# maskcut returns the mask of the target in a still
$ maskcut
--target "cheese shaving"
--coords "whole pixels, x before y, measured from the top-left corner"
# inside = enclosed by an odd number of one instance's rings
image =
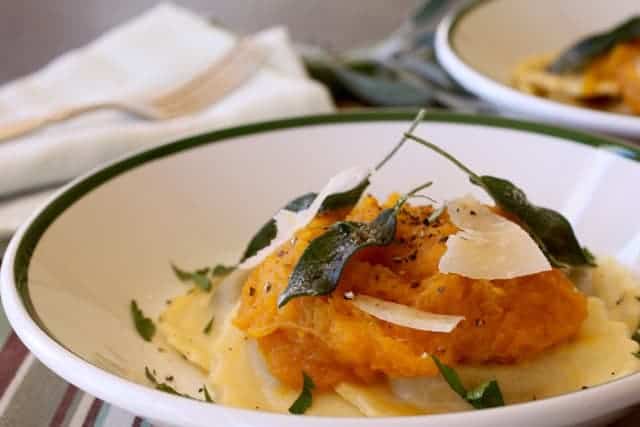
[[[453,273],[474,279],[492,280],[497,279],[508,279],[551,270],[551,265],[531,236],[517,224],[495,213],[470,196],[448,202],[447,211],[453,224],[461,230],[447,239],[447,250],[439,261],[439,270],[444,273]]]
[[[463,316],[448,315],[436,314],[416,309],[412,307],[395,303],[364,295],[355,295],[352,302],[355,306],[364,312],[374,317],[390,323],[409,328],[425,331],[450,333],[460,321],[464,320]]]
[[[258,265],[270,254],[278,247],[294,236],[295,232],[306,226],[318,213],[325,199],[330,195],[345,192],[353,189],[365,180],[371,174],[371,169],[366,167],[354,167],[343,171],[331,178],[309,207],[298,212],[294,212],[284,209],[280,210],[274,217],[277,229],[277,235],[268,246],[260,250],[253,256],[247,259],[238,266],[239,269],[250,269],[254,268]]]

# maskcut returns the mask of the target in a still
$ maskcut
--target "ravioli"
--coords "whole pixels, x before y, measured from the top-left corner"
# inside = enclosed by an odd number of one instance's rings
[[[629,330],[624,323],[610,320],[606,305],[594,296],[588,299],[588,315],[577,337],[572,341],[548,352],[538,358],[511,365],[458,366],[457,370],[466,385],[472,387],[490,378],[498,379],[507,403],[514,403],[544,398],[604,383],[635,372],[640,368],[640,361],[632,353],[638,350],[638,344],[629,338]],[[196,354],[208,352],[212,355],[209,380],[218,402],[226,405],[285,413],[297,395],[297,390],[283,386],[271,375],[254,341],[249,339],[230,322],[230,314],[221,324],[218,336],[208,336],[206,344],[203,340],[180,340],[178,350],[184,354]],[[336,386],[334,392],[318,393],[308,414],[328,416],[389,416],[412,415],[470,410],[470,406],[456,395],[441,377],[420,377],[391,380],[371,386],[343,383]],[[191,327],[180,321],[181,310],[196,310],[195,317],[208,318],[212,311],[202,304],[203,297],[211,297],[201,292],[194,292],[184,296],[181,304],[168,307],[164,314],[162,332],[180,330],[187,337],[202,335],[200,322],[193,322]]]
[[[497,379],[507,404],[545,398],[612,381],[640,370],[640,360],[633,355],[639,347],[630,337],[640,321],[640,292],[637,281],[626,269],[610,259],[603,259],[597,267],[580,279],[582,290],[591,296],[586,300],[585,316],[573,338],[546,349],[535,357],[519,358],[512,365],[468,362],[455,366],[466,387],[471,388],[489,379]],[[174,298],[161,315],[158,323],[159,329],[172,347],[206,374],[216,402],[231,406],[285,413],[299,393],[299,387],[282,382],[276,377],[260,349],[258,341],[234,325],[233,318],[237,319],[243,283],[247,283],[247,273],[236,272],[215,285],[211,293],[194,288],[185,295]],[[430,375],[409,378],[372,376],[368,384],[346,380],[329,382],[330,387],[314,392],[313,405],[305,414],[324,416],[357,417],[397,416],[440,413],[470,410],[471,406],[459,397],[441,377]],[[373,250],[357,260],[345,273],[347,279],[381,276],[380,286],[366,288],[379,298],[395,298],[407,305],[412,296],[394,291],[405,278],[397,279],[401,270],[414,294],[432,288],[436,296],[441,295],[439,288],[452,280],[451,286],[458,288],[469,279],[436,273],[438,260],[443,251],[442,237],[455,233],[456,229],[444,220],[429,238],[429,231],[421,234],[432,245],[417,244],[424,251],[414,257],[423,260],[421,264],[406,255],[409,251],[399,242],[390,248],[396,257],[407,258],[406,262],[392,264],[392,268],[367,265],[365,259],[386,259],[390,256]],[[345,213],[318,216],[298,237],[298,241],[311,238]],[[410,226],[431,213],[430,208],[404,213],[399,229],[401,239],[411,240]],[[365,198],[349,217],[372,217],[381,209],[373,198]],[[282,344],[282,352],[310,353],[302,346],[291,346],[285,339]],[[269,336],[273,329],[265,320],[256,330],[259,335]],[[554,282],[561,272],[542,272],[555,278],[547,284],[564,288],[564,282]],[[412,284],[427,268],[431,277],[426,283]],[[513,286],[526,294],[526,282],[513,279]],[[264,285],[253,294],[276,289],[275,284],[259,282]],[[333,325],[340,330],[346,326],[345,319],[334,318]],[[563,298],[574,298],[575,290],[566,288]],[[554,321],[554,331],[562,330],[562,320]],[[208,334],[203,329],[213,317],[213,326]],[[380,320],[375,320],[381,328],[394,329]],[[285,263],[289,261],[285,254],[277,254]],[[427,364],[426,357],[412,359]],[[340,306],[350,302],[339,298]],[[546,310],[537,306],[532,311]],[[374,348],[366,351],[381,353]],[[355,358],[363,356],[354,351]]]

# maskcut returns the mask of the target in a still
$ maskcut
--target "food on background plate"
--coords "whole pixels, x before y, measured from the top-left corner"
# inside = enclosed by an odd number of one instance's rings
[[[522,61],[516,68],[513,75],[513,86],[525,92],[559,101],[607,111],[640,115],[640,36],[640,16],[636,16],[607,31],[584,38],[560,54],[537,54]]]
[[[203,400],[239,407],[285,413],[333,416],[384,416],[428,414],[488,408],[549,397],[594,386],[637,372],[640,367],[635,331],[640,320],[640,289],[632,274],[609,258],[596,258],[580,244],[569,222],[558,212],[531,204],[522,190],[506,179],[477,174],[439,147],[413,134],[424,115],[422,111],[398,145],[375,168],[355,167],[339,173],[318,193],[309,193],[292,200],[257,232],[237,265],[198,269],[192,272],[171,266],[180,280],[194,285],[187,294],[174,298],[157,320],[157,330],[176,351],[207,375]],[[409,140],[448,159],[494,202],[490,206],[469,195],[452,195],[448,201],[436,201],[427,196],[431,181],[381,200],[366,192],[371,177]],[[143,339],[152,340],[156,327],[132,301],[132,316]],[[158,381],[153,370],[146,367],[147,378],[157,389],[187,397],[196,395]]]

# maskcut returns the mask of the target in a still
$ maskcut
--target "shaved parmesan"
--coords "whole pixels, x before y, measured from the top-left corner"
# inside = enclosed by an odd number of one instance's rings
[[[453,224],[461,230],[447,239],[447,250],[439,261],[439,270],[444,273],[453,273],[474,279],[508,279],[551,270],[551,265],[534,240],[517,224],[495,213],[470,195],[447,203],[447,211]]]
[[[268,246],[262,249],[253,256],[247,259],[238,266],[239,269],[250,269],[254,268],[258,265],[270,254],[278,247],[291,238],[295,233],[312,221],[319,211],[325,199],[331,195],[348,191],[353,189],[369,177],[372,169],[365,167],[353,167],[339,173],[329,180],[327,184],[314,200],[312,204],[308,208],[298,212],[294,212],[284,209],[280,210],[274,217],[276,223],[277,235]]]
[[[435,314],[419,310],[412,307],[395,303],[364,295],[355,295],[352,302],[355,306],[364,312],[372,316],[390,323],[413,329],[435,332],[443,332],[447,333],[451,332],[464,317],[462,316]]]

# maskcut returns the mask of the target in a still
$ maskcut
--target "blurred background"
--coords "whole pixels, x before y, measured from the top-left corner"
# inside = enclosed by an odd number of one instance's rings
[[[343,49],[355,47],[383,38],[399,26],[421,1],[417,0],[303,0],[236,0],[232,1],[216,0],[184,0],[175,2],[205,16],[209,16],[223,25],[241,33],[249,33],[275,25],[287,26],[293,39],[299,42],[309,43],[332,49]],[[38,69],[54,58],[71,49],[83,46],[107,30],[141,13],[159,2],[152,0],[116,1],[92,0],[1,0],[0,5],[0,55],[3,59],[0,66],[0,84]]]

